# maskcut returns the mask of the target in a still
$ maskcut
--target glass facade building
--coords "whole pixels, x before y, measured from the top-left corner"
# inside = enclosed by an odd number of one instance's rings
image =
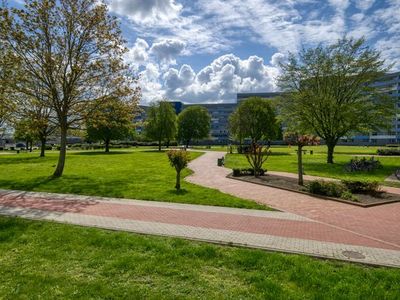
[[[393,109],[393,117],[392,124],[390,124],[390,129],[381,130],[369,133],[370,134],[361,134],[341,139],[342,144],[370,145],[377,145],[396,144],[400,143],[400,72],[388,74],[376,82],[372,83],[372,86],[379,88],[382,93],[386,93],[388,96],[393,97],[396,103]]]

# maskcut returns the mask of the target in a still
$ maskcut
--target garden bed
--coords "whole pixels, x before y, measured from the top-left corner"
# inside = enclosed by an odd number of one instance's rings
[[[330,197],[316,194],[310,193],[306,190],[305,186],[301,186],[297,184],[297,178],[293,178],[275,175],[268,174],[263,176],[256,177],[252,176],[245,176],[235,177],[229,173],[228,178],[267,186],[271,187],[299,193],[306,194],[314,197],[323,199],[327,200],[331,200],[358,206],[364,207],[368,207],[385,204],[396,202],[400,202],[400,195],[391,193],[384,192],[380,192],[378,198],[367,194],[360,194],[356,193],[354,194],[358,199],[358,201],[352,201],[334,197]],[[307,185],[310,181],[305,180],[303,185]]]

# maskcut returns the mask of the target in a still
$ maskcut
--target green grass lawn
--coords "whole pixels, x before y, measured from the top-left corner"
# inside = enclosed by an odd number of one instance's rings
[[[57,161],[58,153],[49,151],[46,158],[39,158],[37,152],[8,155],[0,155],[0,188],[34,191],[41,191],[126,198],[141,199],[198,204],[263,209],[268,208],[251,201],[242,199],[222,193],[216,190],[202,187],[182,181],[182,189],[179,193],[174,189],[175,183],[175,169],[170,166],[165,152],[136,150],[122,151],[114,150],[108,154],[99,151],[95,152],[85,151],[72,151],[68,153],[64,175],[60,178],[54,179],[49,177],[53,172]],[[201,153],[190,153],[192,158],[198,157]],[[186,169],[182,176],[190,175],[190,171]]]
[[[210,146],[191,146],[190,149],[200,150],[213,151],[218,151],[227,152],[228,150],[228,146],[218,145],[214,145]]]
[[[0,217],[0,298],[9,299],[112,299],[120,298],[139,299],[318,299],[398,299],[400,287],[400,270],[396,269],[366,267],[360,265],[315,259],[305,256],[274,253],[248,249],[215,245],[172,238],[163,238],[46,222],[24,220],[17,218]]]
[[[326,146],[315,146],[313,147],[304,147],[304,149],[314,151],[314,155],[307,154],[303,155],[304,169],[304,174],[342,179],[375,180],[382,182],[398,168],[400,168],[400,157],[377,157],[381,162],[384,168],[369,172],[360,172],[348,173],[344,171],[344,165],[349,162],[351,158],[358,155],[375,154],[377,147],[363,147],[341,146],[336,147],[334,158],[335,164],[326,164]],[[264,168],[271,171],[280,171],[293,173],[297,173],[297,162],[296,147],[271,147],[272,154],[264,165]],[[236,154],[227,154],[225,162],[225,166],[229,168],[241,168],[250,167],[244,155]]]

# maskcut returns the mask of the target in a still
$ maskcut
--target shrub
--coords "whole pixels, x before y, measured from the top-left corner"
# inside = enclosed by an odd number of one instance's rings
[[[308,193],[309,192],[315,194],[327,196],[332,197],[341,197],[341,196],[346,190],[345,186],[343,184],[335,182],[327,181],[317,180],[315,181],[311,181],[307,186]]]
[[[180,174],[182,170],[186,167],[190,159],[189,153],[187,151],[181,150],[171,150],[167,152],[167,154],[168,158],[172,167],[174,167],[176,171],[176,183],[175,188],[179,191],[181,186],[180,183]]]
[[[365,157],[361,158],[361,159],[357,157],[351,159],[349,163],[345,165],[345,171],[350,172],[365,171],[369,172],[378,169],[383,167],[378,159],[377,161],[374,157],[368,158]]]
[[[237,168],[235,168],[234,170],[233,168],[233,173],[231,174],[235,177],[237,177],[241,176],[241,169]]]
[[[378,155],[383,156],[400,156],[400,149],[378,149],[377,152]]]
[[[354,195],[349,191],[344,191],[341,195],[340,197],[345,200],[349,200],[352,201],[357,202],[359,201],[358,197]]]
[[[344,180],[342,182],[350,192],[354,193],[365,194],[375,195],[379,193],[380,191],[380,187],[379,182],[375,181],[371,182],[365,181],[360,181]]]

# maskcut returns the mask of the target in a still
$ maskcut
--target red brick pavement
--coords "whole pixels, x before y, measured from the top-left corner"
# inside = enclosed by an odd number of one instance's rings
[[[195,173],[186,179],[194,183],[205,186],[218,189],[221,191],[240,197],[250,199],[268,205],[277,209],[306,217],[319,222],[350,231],[366,236],[384,241],[395,245],[400,246],[400,203],[396,203],[366,208],[351,205],[333,201],[325,200],[306,195],[230,179],[225,177],[230,171],[229,169],[217,166],[216,162],[218,158],[225,154],[221,152],[208,152],[190,163],[189,166]],[[391,192],[400,192],[400,189],[391,188]]]
[[[236,213],[227,213],[204,211],[199,211],[187,209],[168,207],[147,206],[138,204],[126,204],[107,201],[87,200],[62,200],[49,197],[45,198],[28,195],[20,195],[16,196],[12,194],[0,196],[0,205],[8,207],[18,207],[65,213],[73,213],[96,216],[109,217],[140,221],[153,222],[226,230],[241,232],[264,234],[276,236],[346,244],[396,250],[400,250],[400,246],[390,244],[321,223],[310,221],[298,221],[260,216],[252,216],[241,214],[239,209]]]

